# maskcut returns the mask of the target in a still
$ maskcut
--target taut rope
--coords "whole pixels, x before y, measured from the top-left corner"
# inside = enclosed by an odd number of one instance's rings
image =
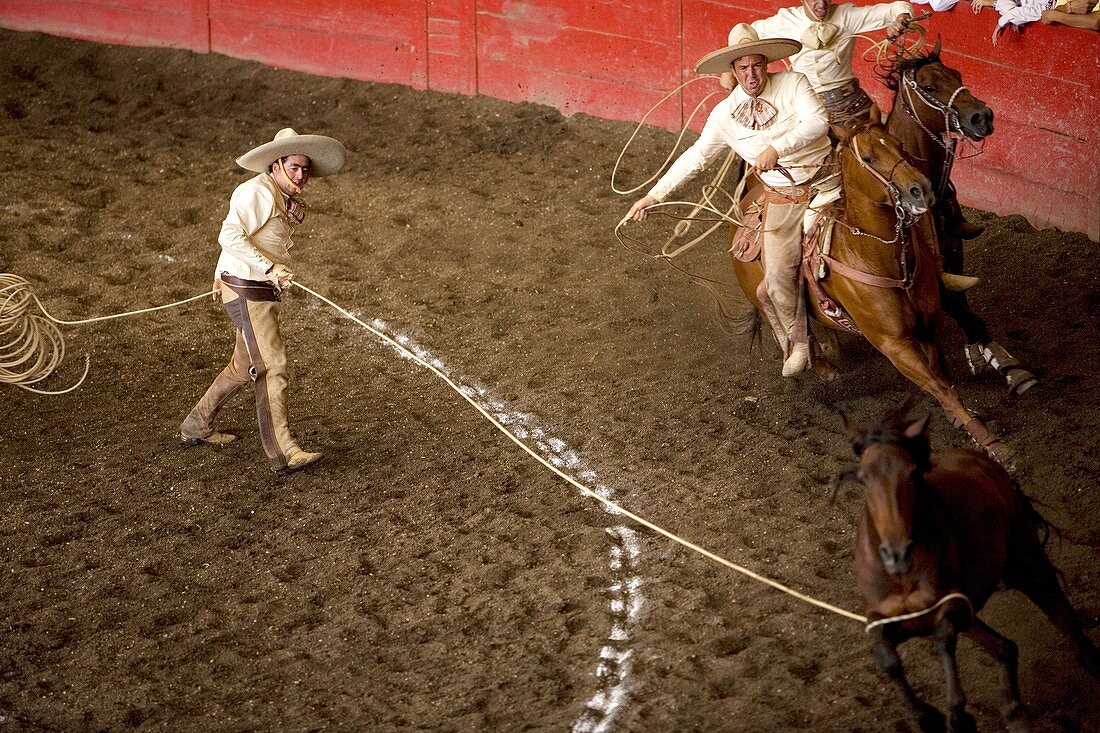
[[[392,338],[319,293],[298,282],[292,281],[292,285],[323,302],[390,345],[402,354],[435,374],[472,406],[499,431],[540,464],[585,494],[599,501],[608,508],[669,539],[732,570],[810,604],[856,621],[866,623],[867,618],[809,596],[721,557],[663,528],[609,500],[564,472],[529,447],[483,407],[464,389],[438,368],[420,357]],[[209,297],[211,293],[207,292],[170,304],[93,318],[71,321],[57,319],[47,313],[24,279],[13,275],[0,273],[0,313],[5,317],[0,322],[0,336],[8,330],[31,328],[25,324],[35,319],[47,324],[46,329],[52,328],[50,341],[54,346],[51,357],[43,357],[25,347],[20,351],[25,361],[33,358],[57,366],[64,352],[64,340],[51,322],[71,325],[91,323],[166,309]],[[34,381],[45,379],[52,371],[40,367],[34,371]],[[41,308],[45,318],[27,312],[31,300]],[[0,345],[0,365],[4,364],[6,348]],[[62,392],[46,392],[30,389],[43,394],[58,394]],[[28,389],[24,383],[6,380]],[[63,391],[74,390],[80,383]]]

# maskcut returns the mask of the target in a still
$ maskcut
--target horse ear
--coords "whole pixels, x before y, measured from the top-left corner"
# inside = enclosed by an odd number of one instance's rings
[[[868,112],[870,120],[872,124],[879,124],[885,120],[885,116],[881,113],[880,109],[876,103],[872,102]]]
[[[840,145],[846,145],[851,137],[851,133],[848,127],[831,123],[830,128],[833,136],[839,141]]]
[[[942,43],[942,36],[938,34],[935,45],[931,51],[928,55],[938,58],[940,55]]]
[[[861,440],[866,434],[866,430],[858,424],[849,422],[847,416],[841,410],[839,414],[844,431],[851,441],[854,442]]]
[[[911,423],[907,426],[904,432],[905,437],[912,439],[916,438],[922,435],[925,431],[931,415],[926,415],[926,416]]]

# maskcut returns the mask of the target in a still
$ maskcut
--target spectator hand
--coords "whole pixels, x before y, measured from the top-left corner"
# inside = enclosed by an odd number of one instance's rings
[[[647,208],[660,202],[654,197],[648,194],[635,202],[623,220],[624,221],[630,220],[639,221],[645,220],[648,214]]]
[[[275,286],[278,291],[284,290],[294,278],[294,274],[284,264],[277,263],[269,270],[268,275],[269,279]]]

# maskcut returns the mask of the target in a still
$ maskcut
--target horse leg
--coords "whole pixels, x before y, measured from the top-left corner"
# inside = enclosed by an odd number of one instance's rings
[[[976,726],[973,717],[965,711],[967,700],[960,683],[956,654],[958,629],[951,618],[946,615],[938,622],[934,636],[935,647],[943,665],[946,687],[946,700],[949,713],[947,720],[947,733],[976,733]]]
[[[897,652],[897,640],[885,631],[886,627],[879,626],[871,631],[874,659],[877,666],[890,677],[900,690],[915,721],[923,733],[939,733],[945,730],[945,718],[937,709],[921,700],[912,688],[907,679],[902,661]]]
[[[1000,711],[1010,733],[1027,733],[1030,729],[1027,717],[1027,710],[1021,700],[1018,682],[1018,649],[1015,643],[1000,634],[979,619],[974,617],[974,626],[965,633],[974,640],[995,658],[1000,668]]]
[[[1077,658],[1082,667],[1095,678],[1100,679],[1100,651],[1085,633],[1059,581],[1058,573],[1032,530],[1013,531],[1009,547],[1009,555],[1006,562],[1003,580],[1008,587],[1019,590],[1037,605],[1056,627],[1071,640],[1075,647]]]
[[[993,340],[983,320],[970,307],[965,292],[951,291],[941,287],[940,296],[943,309],[963,330],[967,342],[963,349],[971,374],[977,375],[990,366],[1005,379],[1011,393],[1019,395],[1038,384],[1038,379],[1030,372],[1023,368],[1018,360]],[[963,257],[962,242],[956,237],[941,236],[941,250],[944,271],[961,275],[963,268]]]
[[[937,400],[954,424],[961,426],[979,446],[1006,467],[1012,465],[1012,449],[966,410],[954,389],[929,365],[914,338],[896,338],[865,331],[865,335],[875,348],[886,356],[903,375]]]

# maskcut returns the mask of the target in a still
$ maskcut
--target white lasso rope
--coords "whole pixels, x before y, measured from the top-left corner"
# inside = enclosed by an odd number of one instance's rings
[[[41,394],[60,394],[76,388],[80,383],[60,392],[46,392],[30,388],[27,384],[47,378],[64,356],[64,339],[53,323],[72,325],[92,323],[167,309],[211,296],[210,291],[169,304],[93,318],[67,321],[55,318],[46,311],[25,280],[15,275],[0,273],[0,335],[18,330],[21,334],[8,344],[0,346],[0,377],[7,377],[8,353],[18,354],[14,362],[17,366],[34,358],[36,367],[23,371],[21,378],[0,380]],[[597,500],[610,509],[675,542],[734,571],[807,603],[850,619],[867,624],[867,618],[802,593],[715,554],[649,521],[602,496],[558,468],[529,447],[483,407],[465,390],[439,369],[421,358],[401,344],[319,293],[293,280],[292,285],[320,300],[390,345],[404,355],[432,372],[463,398],[499,431],[540,464],[585,494]],[[879,625],[912,618],[931,611],[957,594],[951,594],[925,611],[889,619],[880,619],[867,626],[867,630]],[[41,308],[46,318],[27,313],[31,300]],[[45,355],[35,352],[48,341],[51,354]],[[17,343],[17,350],[8,348]],[[33,335],[23,336],[35,330]]]
[[[90,359],[86,354],[84,372],[79,381],[66,389],[53,391],[42,390],[29,386],[48,378],[63,361],[65,352],[65,339],[55,324],[77,325],[103,321],[170,308],[210,296],[210,292],[165,305],[100,317],[78,320],[62,320],[54,317],[47,311],[24,278],[8,273],[0,273],[0,338],[10,334],[12,339],[0,345],[0,383],[13,385],[38,394],[58,395],[73,391],[83,383],[89,371]],[[29,312],[32,301],[42,311],[42,316]]]

